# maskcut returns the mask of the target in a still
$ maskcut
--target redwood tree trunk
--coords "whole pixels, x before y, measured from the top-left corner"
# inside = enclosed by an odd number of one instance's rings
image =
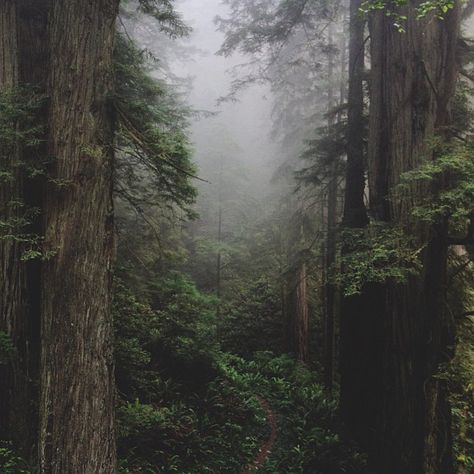
[[[113,422],[114,390],[112,351],[112,329],[110,308],[113,243],[112,179],[113,175],[113,122],[107,102],[112,86],[112,57],[118,0],[52,0],[49,22],[50,65],[49,90],[50,101],[49,122],[49,154],[55,160],[47,190],[45,206],[45,244],[55,255],[44,265],[42,291],[42,338],[40,428],[40,466],[43,473],[114,473],[116,464]]]
[[[0,434],[3,439],[16,438],[15,417],[21,426],[25,421],[23,393],[26,385],[24,365],[19,356],[17,348],[23,336],[25,306],[24,302],[26,277],[23,266],[20,264],[21,246],[19,242],[5,236],[14,233],[19,229],[12,229],[8,232],[2,233],[0,241],[0,330],[9,337],[15,349],[14,353],[9,354],[8,360],[0,361],[0,374],[3,388],[0,392]],[[0,93],[5,94],[14,90],[18,85],[18,28],[15,0],[7,0],[0,3]],[[7,224],[19,215],[12,207],[12,202],[22,200],[21,179],[17,166],[20,158],[18,145],[1,136],[1,169],[10,175],[8,179],[0,178],[0,220]],[[14,129],[18,125],[12,120],[9,125]]]
[[[296,277],[296,287],[292,296],[294,311],[293,331],[294,345],[294,349],[298,361],[305,363],[309,362],[309,314],[307,290],[307,272],[305,263],[300,263]]]
[[[366,22],[364,17],[359,13],[363,0],[351,0],[350,5],[349,69],[348,113],[347,136],[347,160],[344,207],[344,225],[355,228],[364,228],[368,222],[366,207],[364,201],[364,194],[366,182],[365,177],[366,166],[365,162],[364,143],[365,132],[364,121],[364,95],[363,82],[365,66],[365,53],[364,34]]]
[[[40,262],[22,262],[21,257],[26,248],[21,242],[8,238],[0,240],[0,330],[9,335],[14,347],[9,363],[2,366],[2,383],[0,418],[0,436],[4,439],[13,439],[18,450],[27,458],[34,458],[37,429],[39,338],[39,284]],[[18,0],[2,2],[0,6],[0,65],[0,88],[4,91],[27,87],[26,94],[39,93],[44,93],[47,74],[47,42],[46,38],[47,16],[46,0]],[[2,168],[11,173],[12,180],[0,182],[0,219],[19,217],[32,208],[41,208],[41,179],[26,178],[22,162],[34,168],[45,154],[44,145],[24,147],[21,141],[11,143],[2,143]],[[13,233],[41,235],[41,227],[39,219],[29,217],[30,225],[13,229]],[[9,204],[14,201],[22,202],[22,207],[14,211]],[[40,109],[32,125],[39,126],[42,122]],[[22,124],[11,124],[21,132]]]
[[[338,207],[338,187],[337,164],[338,156],[331,156],[331,162],[329,165],[329,181],[327,185],[327,212],[325,258],[324,264],[325,266],[324,272],[326,276],[324,302],[325,306],[324,313],[324,371],[325,385],[328,390],[332,391],[334,382],[335,350],[336,308],[336,286],[330,281],[331,277],[331,273],[336,262],[337,215]],[[328,129],[331,134],[335,122],[333,113],[333,109],[336,104],[334,86],[334,59],[335,55],[333,51],[330,51],[328,56]],[[334,26],[331,21],[328,26],[328,45],[330,49],[335,47],[333,42]]]
[[[373,393],[367,391],[367,386],[373,374],[374,333],[377,322],[372,316],[367,289],[365,289],[364,294],[343,298],[341,308],[340,339],[340,363],[341,385],[340,405],[342,417],[350,429],[361,441],[364,437],[360,429],[370,424]],[[364,229],[368,223],[367,209],[364,201],[366,158],[364,147],[364,138],[366,134],[364,123],[364,94],[363,83],[365,64],[365,50],[364,35],[366,20],[360,13],[363,0],[351,0],[350,5],[349,72],[347,142],[347,158],[344,203],[343,225],[350,229]],[[348,252],[344,245],[341,253]]]
[[[296,356],[297,360],[303,363],[309,362],[309,318],[308,295],[308,277],[306,264],[301,253],[301,248],[303,247],[304,235],[303,223],[298,221],[303,218],[304,213],[303,208],[303,203],[300,203],[301,208],[301,212],[294,216],[296,235],[292,236],[288,256],[290,268],[287,274],[285,305],[286,306],[285,313],[287,321],[288,333],[288,348]]]
[[[350,347],[367,353],[368,374],[360,381],[351,378],[352,387],[346,385],[346,396],[352,389],[362,400],[365,394],[372,404],[357,420],[356,430],[364,434],[376,472],[419,474],[452,473],[450,421],[446,386],[435,378],[439,363],[448,360],[453,329],[445,312],[445,285],[447,250],[446,231],[442,226],[435,229],[414,226],[411,215],[414,198],[421,193],[428,193],[430,189],[414,189],[399,199],[390,199],[390,193],[399,182],[401,174],[412,169],[427,159],[436,159],[429,143],[443,125],[448,125],[448,111],[456,81],[455,49],[459,28],[459,11],[455,8],[443,22],[432,18],[416,20],[415,1],[401,12],[407,15],[406,33],[400,33],[393,27],[393,19],[379,11],[371,17],[371,49],[372,65],[369,137],[369,168],[370,202],[372,212],[378,219],[403,226],[422,241],[428,238],[429,244],[423,256],[424,269],[422,275],[402,285],[388,283],[377,287],[374,291],[366,290],[363,296],[368,312],[367,318],[372,318],[372,341],[366,350],[367,335],[358,333],[352,334]]]

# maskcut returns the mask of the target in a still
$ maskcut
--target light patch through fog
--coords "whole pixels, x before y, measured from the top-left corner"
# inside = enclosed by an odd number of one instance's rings
[[[192,34],[186,41],[189,45],[199,50],[193,55],[192,60],[176,66],[176,71],[180,76],[193,76],[193,89],[189,98],[190,105],[195,109],[220,112],[216,117],[197,120],[193,124],[193,140],[196,151],[195,159],[199,167],[203,165],[207,154],[206,146],[209,141],[210,130],[222,131],[231,141],[235,142],[240,150],[238,158],[247,170],[248,175],[260,195],[270,179],[274,168],[272,145],[270,137],[271,121],[270,115],[271,101],[265,98],[269,93],[266,87],[254,85],[241,94],[238,102],[217,104],[218,99],[229,92],[232,78],[228,72],[234,66],[245,62],[245,58],[233,56],[229,58],[216,55],[224,39],[223,33],[217,31],[214,19],[216,15],[226,16],[227,8],[218,0],[180,0],[176,6],[186,23],[193,28]]]

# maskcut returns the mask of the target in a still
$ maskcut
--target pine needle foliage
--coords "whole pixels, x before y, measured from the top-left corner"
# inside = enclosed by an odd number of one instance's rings
[[[116,194],[141,212],[144,206],[150,205],[185,210],[189,217],[192,213],[190,209],[197,194],[190,180],[195,177],[195,169],[191,161],[191,150],[187,136],[189,110],[181,103],[178,95],[164,82],[152,77],[153,62],[148,53],[139,49],[127,35],[119,35],[115,55],[116,91],[113,102],[117,118],[117,134],[116,138],[117,158],[117,177]]]
[[[153,17],[158,23],[160,30],[172,37],[178,37],[187,35],[190,31],[190,28],[185,24],[180,16],[176,11],[174,7],[175,0],[124,0],[122,7],[122,13],[130,16],[137,11]],[[129,5],[133,8],[128,9]]]
[[[306,141],[306,147],[300,157],[309,164],[296,173],[296,178],[301,184],[311,186],[324,185],[328,180],[339,179],[344,175],[345,167],[345,163],[343,159],[346,149],[345,130],[346,132],[346,122],[342,120],[331,126],[318,127],[316,134],[316,138]]]

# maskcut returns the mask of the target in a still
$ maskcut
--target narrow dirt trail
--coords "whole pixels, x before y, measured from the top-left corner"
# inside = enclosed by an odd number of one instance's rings
[[[265,462],[268,458],[271,451],[277,439],[278,433],[278,428],[277,419],[275,414],[269,404],[267,400],[257,397],[260,404],[262,408],[265,412],[267,416],[268,423],[271,428],[271,434],[268,440],[264,443],[260,447],[258,455],[252,464],[248,465],[243,469],[242,474],[249,474],[254,471],[258,470]]]

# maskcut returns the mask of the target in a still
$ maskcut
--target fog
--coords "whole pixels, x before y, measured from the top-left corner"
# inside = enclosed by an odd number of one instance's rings
[[[268,86],[254,84],[240,94],[237,101],[221,101],[229,94],[234,75],[233,68],[246,62],[246,58],[236,55],[227,58],[217,54],[225,36],[218,31],[214,20],[217,15],[225,16],[228,12],[220,0],[183,0],[178,3],[177,8],[186,24],[193,28],[190,37],[182,41],[188,47],[192,47],[191,60],[174,63],[173,68],[177,75],[192,77],[192,90],[189,95],[188,102],[192,108],[198,111],[210,112],[216,115],[196,117],[192,122],[192,139],[195,151],[195,161],[200,169],[205,168],[211,148],[215,148],[217,142],[232,144],[229,148],[234,150],[232,159],[237,159],[243,166],[249,182],[253,183],[252,189],[261,193],[271,178],[275,166],[274,155],[275,148],[271,138],[271,104]],[[202,179],[211,180],[210,176],[203,175]],[[225,153],[224,149],[216,151]]]

